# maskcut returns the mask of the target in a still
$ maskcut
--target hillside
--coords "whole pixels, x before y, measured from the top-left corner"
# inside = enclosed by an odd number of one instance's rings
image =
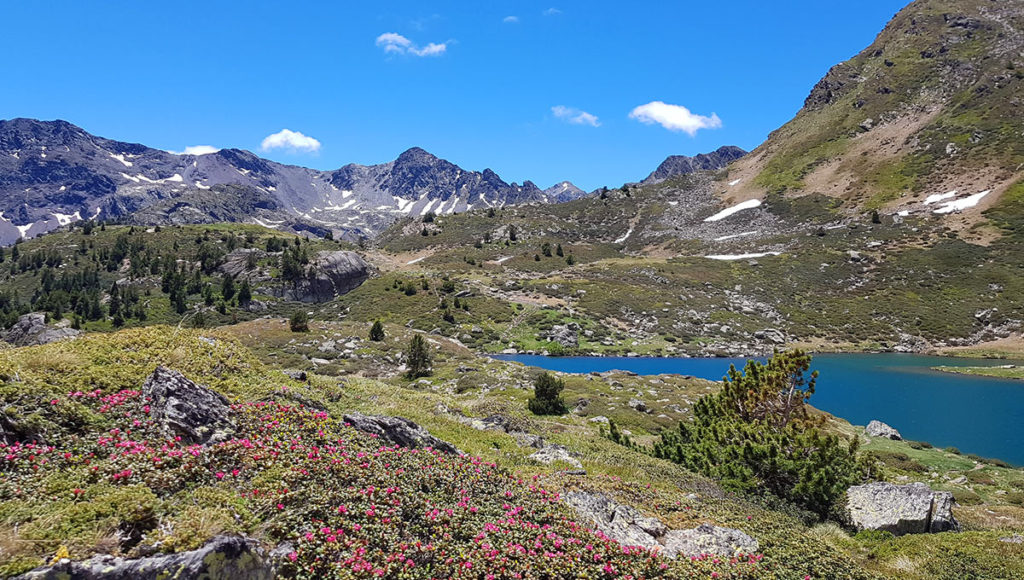
[[[716,185],[716,193],[733,202],[781,193],[791,196],[822,194],[842,201],[845,212],[879,210],[924,216],[948,207],[942,218],[946,224],[982,241],[992,236],[989,231],[969,229],[979,224],[981,211],[995,205],[1021,178],[1024,150],[1020,136],[1024,130],[1024,105],[1020,98],[1024,81],[1024,2],[975,0],[916,0],[897,14],[872,44],[848,61],[836,65],[815,85],[799,113],[745,158],[734,164]]]
[[[1023,518],[1019,508],[993,500],[957,510],[968,532],[920,536],[848,535],[832,525],[807,526],[790,510],[724,492],[716,483],[602,438],[594,418],[605,409],[588,407],[563,417],[533,417],[522,409],[530,373],[520,365],[478,359],[451,341],[429,338],[435,359],[433,376],[412,383],[397,374],[396,355],[411,333],[389,324],[384,343],[367,341],[364,326],[324,323],[305,336],[289,332],[283,322],[269,320],[204,332],[155,328],[94,335],[74,341],[5,352],[0,362],[4,394],[5,467],[0,478],[1,573],[8,576],[45,563],[56,553],[78,560],[96,552],[134,557],[193,550],[217,534],[242,534],[274,555],[277,573],[289,577],[434,576],[478,577],[481,566],[497,577],[617,576],[752,578],[956,578],[967,569],[981,577],[1007,578],[1020,573],[1020,546],[998,541]],[[707,523],[744,530],[760,544],[755,554],[732,558],[672,558],[640,548],[624,549],[592,529],[570,499],[600,493],[680,530]],[[211,440],[165,439],[160,399],[141,399],[158,364],[177,372],[229,397],[232,407]],[[612,375],[570,378],[568,400],[618,400],[634,391],[656,391],[666,400],[683,403],[715,386],[695,379]],[[428,428],[437,448],[451,444],[469,455],[387,445],[348,426],[358,411],[407,417]],[[923,464],[950,473],[974,467],[992,490],[1020,485],[1018,471],[949,458],[943,453],[891,441],[885,448],[893,457],[913,453],[892,476]],[[609,415],[639,437],[656,429],[652,416],[626,408]],[[305,366],[321,355],[331,357],[336,365],[305,376],[278,370]],[[547,466],[530,442],[538,434],[541,445],[563,458]],[[348,355],[323,346],[351,342]]]

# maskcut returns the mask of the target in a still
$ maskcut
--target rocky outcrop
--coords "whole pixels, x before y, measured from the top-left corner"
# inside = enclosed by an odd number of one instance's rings
[[[739,530],[703,524],[696,528],[684,530],[673,530],[666,533],[661,540],[664,545],[663,553],[670,556],[682,555],[689,557],[705,554],[727,557],[739,554],[751,554],[759,550],[759,543],[750,536]]]
[[[625,546],[639,546],[650,549],[662,547],[657,539],[668,532],[668,528],[661,522],[655,518],[646,517],[632,507],[619,504],[604,494],[593,494],[582,492],[571,492],[565,496],[565,501],[581,515],[593,522],[599,531]]]
[[[15,324],[3,336],[4,341],[17,346],[32,346],[46,344],[57,341],[77,337],[81,331],[70,328],[62,328],[46,325],[44,313],[29,313],[21,316]]]
[[[545,464],[551,464],[557,462],[567,463],[577,469],[582,469],[582,465],[579,460],[570,453],[567,448],[561,445],[553,444],[544,444],[541,439],[541,448],[536,452],[528,456],[532,460]]]
[[[180,437],[187,444],[209,444],[228,440],[235,433],[235,426],[231,419],[232,412],[227,399],[223,396],[186,378],[179,372],[160,366],[146,380],[142,389],[143,397],[149,401],[151,417],[162,426],[168,437]]]
[[[704,524],[692,529],[670,530],[659,520],[644,516],[634,508],[620,504],[603,494],[594,494],[576,491],[565,495],[565,501],[582,516],[594,523],[599,531],[625,546],[639,546],[649,549],[656,549],[668,557],[711,555],[726,557],[755,553],[759,548],[759,542],[740,530]]]
[[[310,303],[320,303],[329,301],[356,288],[369,278],[372,272],[371,266],[357,253],[348,251],[322,252],[313,262],[303,277],[297,281],[271,290],[276,295],[285,299]]]
[[[429,447],[445,453],[456,455],[464,455],[461,451],[453,445],[430,434],[428,430],[405,418],[380,415],[366,415],[356,412],[343,415],[343,421],[360,431],[375,435],[383,441],[409,448],[422,448]]]
[[[566,325],[555,325],[548,331],[540,336],[546,340],[557,343],[563,347],[576,349],[579,345],[579,336],[580,326],[576,323],[570,323]]]
[[[871,437],[882,437],[897,441],[902,440],[902,437],[898,431],[885,423],[877,420],[872,420],[867,426],[865,430],[865,434]]]
[[[79,563],[65,559],[51,566],[36,569],[17,577],[18,580],[159,580],[171,578],[179,580],[269,580],[275,576],[271,560],[254,540],[235,536],[218,536],[199,549],[175,554],[165,554],[137,559],[125,559],[107,555],[95,556]]]
[[[900,485],[884,482],[874,482],[869,484],[851,487],[847,492],[847,509],[851,521],[858,530],[882,530],[898,535],[917,533],[930,533],[959,530],[959,525],[952,514],[953,498],[952,493],[932,491],[925,483]]]

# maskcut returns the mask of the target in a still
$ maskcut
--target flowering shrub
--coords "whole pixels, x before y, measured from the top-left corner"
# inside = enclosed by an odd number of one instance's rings
[[[688,578],[752,578],[767,573],[758,554],[730,559],[702,558],[671,560],[641,548],[622,546],[574,521],[557,494],[479,458],[450,456],[431,449],[410,449],[382,444],[320,411],[271,401],[234,405],[240,437],[207,448],[164,438],[150,415],[149,403],[136,391],[72,391],[49,402],[52,406],[81,405],[109,420],[105,430],[68,434],[50,446],[24,442],[0,447],[0,516],[19,525],[21,539],[36,543],[38,559],[51,555],[58,546],[69,546],[72,557],[84,557],[97,547],[88,541],[103,530],[116,530],[116,550],[130,552],[135,546],[156,545],[169,549],[185,549],[203,543],[211,533],[227,530],[248,532],[273,545],[291,543],[281,573],[294,578]],[[203,537],[180,537],[198,534],[195,520],[216,521]]]

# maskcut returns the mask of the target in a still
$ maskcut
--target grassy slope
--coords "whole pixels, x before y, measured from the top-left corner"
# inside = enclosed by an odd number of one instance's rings
[[[1005,3],[998,7],[981,0],[918,0],[897,14],[872,45],[847,62],[837,66],[824,80],[843,83],[827,104],[809,105],[750,156],[758,159],[756,184],[770,192],[807,190],[806,176],[829,164],[834,176],[848,176],[850,187],[838,194],[868,210],[942,186],[955,177],[985,171],[996,182],[1012,181],[1024,159],[1024,151],[1017,136],[1024,128],[1018,95],[1024,75],[1019,70],[1022,63],[1012,47],[1020,42],[1021,12],[1018,3]],[[868,138],[860,124],[871,118],[877,126],[901,118],[915,120],[907,130],[896,130],[895,145],[884,142],[869,155],[859,155],[858,142]]]
[[[625,449],[597,436],[597,426],[587,418],[600,413],[612,417],[642,440],[665,425],[662,412],[676,419],[685,417],[688,403],[715,386],[708,382],[677,377],[569,376],[566,397],[571,407],[580,397],[591,401],[580,416],[537,418],[523,412],[532,371],[520,365],[480,359],[455,343],[435,338],[435,375],[412,384],[396,375],[399,349],[411,332],[400,326],[385,325],[389,337],[383,344],[366,341],[366,326],[343,323],[316,325],[309,335],[290,334],[282,321],[262,320],[211,331],[130,330],[41,347],[4,351],[0,357],[5,413],[22,419],[60,448],[75,448],[124,419],[97,411],[88,401],[67,396],[70,391],[100,389],[103,395],[137,387],[157,363],[167,364],[239,401],[273,400],[292,405],[300,402],[322,407],[333,417],[348,409],[410,417],[467,452],[497,464],[496,479],[481,479],[482,489],[495,483],[520,498],[518,485],[501,479],[500,473],[515,472],[554,492],[575,489],[603,490],[679,528],[706,521],[741,528],[760,539],[765,558],[752,573],[759,577],[852,577],[874,573],[899,578],[951,578],[966,566],[985,577],[1009,577],[1023,572],[1019,546],[996,541],[1010,529],[1022,530],[1021,511],[995,491],[1021,485],[1021,472],[988,465],[968,472],[983,504],[956,511],[972,531],[892,540],[851,537],[828,526],[806,527],[794,517],[721,492],[715,484],[675,466]],[[325,488],[324,494],[345,492],[311,474],[302,477],[280,470],[275,462],[259,461],[232,447],[202,460],[203,467],[183,484],[172,465],[156,469],[132,460],[95,458],[100,478],[78,463],[55,457],[38,472],[7,468],[0,480],[0,536],[5,539],[0,557],[7,572],[38,564],[64,544],[78,558],[97,550],[118,552],[159,540],[168,549],[187,549],[220,530],[246,531],[271,544],[306,533],[317,498],[299,490]],[[580,453],[587,477],[560,474],[563,465],[538,466],[508,434],[472,429],[455,419],[455,411],[479,418],[501,413],[523,428]],[[933,450],[909,450],[915,460],[948,474],[968,469],[974,462]],[[368,473],[336,472],[353,487],[403,485],[375,468]],[[738,567],[672,563],[671,574],[741,574]],[[274,368],[317,368],[308,385],[291,381]],[[637,413],[621,403],[640,392],[655,409],[651,414]],[[567,511],[522,497],[533,518]],[[242,493],[254,487],[271,491],[282,486],[298,491],[259,499]],[[211,473],[241,464],[243,476],[216,479]],[[338,427],[320,425],[334,430],[356,450],[362,446],[360,439]],[[481,521],[470,517],[455,526],[469,535]],[[485,496],[470,499],[484,514],[495,508]],[[905,449],[902,443],[873,441],[869,449]],[[126,480],[110,479],[126,466],[137,471]],[[120,543],[111,537],[111,529],[133,530]],[[1007,515],[1008,520],[979,517],[986,510]],[[379,529],[385,543],[394,541],[386,526]],[[147,428],[136,426],[135,439],[145,439]],[[991,474],[993,486],[983,481],[974,473]],[[422,461],[398,456],[393,461]],[[346,495],[353,506],[362,500]]]

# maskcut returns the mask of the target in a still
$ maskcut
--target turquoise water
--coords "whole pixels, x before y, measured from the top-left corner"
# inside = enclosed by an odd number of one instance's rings
[[[942,373],[929,368],[935,366],[996,366],[1007,362],[898,354],[819,354],[814,357],[812,367],[820,373],[815,395],[810,400],[814,406],[861,426],[875,418],[893,426],[907,439],[926,441],[938,447],[955,446],[963,452],[1001,459],[1017,465],[1024,465],[1024,381]],[[720,381],[732,363],[741,368],[746,359],[699,358],[549,357],[534,355],[503,355],[497,357],[551,370],[576,373],[600,372],[614,369],[630,371],[645,375],[672,373]]]

